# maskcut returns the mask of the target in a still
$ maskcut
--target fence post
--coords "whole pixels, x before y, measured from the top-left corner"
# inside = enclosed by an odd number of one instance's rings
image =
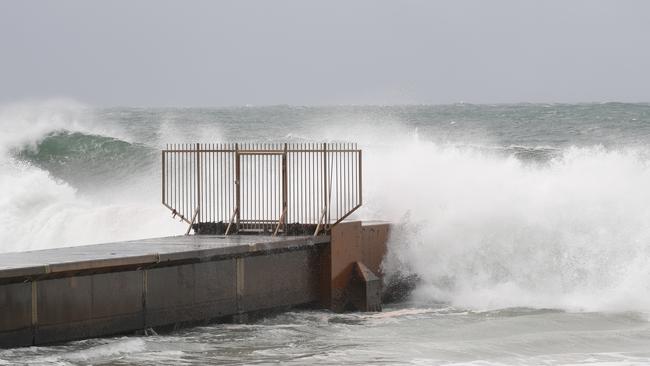
[[[328,199],[328,190],[327,167],[327,143],[323,143],[323,191],[324,203],[323,201],[324,219],[328,218],[329,214]],[[323,222],[323,228],[325,232],[327,229],[327,223]]]
[[[359,200],[358,205],[361,205],[363,201],[362,198],[362,191],[363,193],[362,184],[362,176],[363,178],[362,169],[362,152],[359,148],[358,153],[358,175],[359,177],[358,182]]]
[[[285,234],[287,229],[288,207],[288,181],[287,164],[288,144],[284,142],[284,152],[282,158],[282,207],[283,207],[282,211],[285,216],[280,218],[283,219],[283,223],[282,223]]]
[[[235,145],[234,161],[235,159],[235,179],[236,201],[236,228],[239,233],[240,227],[240,214],[241,192],[240,187],[241,189],[240,178],[240,166],[239,149],[239,145],[237,142]]]
[[[165,196],[166,188],[166,171],[165,167],[166,163],[166,152],[167,151],[163,150],[162,155],[162,203],[165,204],[166,202]],[[165,149],[169,148],[168,147],[167,145]]]
[[[202,222],[201,217],[202,217],[201,202],[201,163],[200,144],[196,142],[196,169],[197,191],[197,195],[196,210],[198,210],[198,222]]]

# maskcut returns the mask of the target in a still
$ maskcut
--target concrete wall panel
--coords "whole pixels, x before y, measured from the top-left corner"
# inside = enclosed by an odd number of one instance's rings
[[[234,259],[207,262],[147,270],[146,311],[146,326],[150,327],[185,322],[205,320],[233,314],[237,312],[236,285],[236,268]]]
[[[0,332],[0,348],[18,347],[25,346],[29,346],[33,345],[33,334],[31,328],[28,328],[19,330],[3,332],[5,331]]]
[[[92,275],[92,318],[102,318],[139,313],[143,310],[142,302],[143,286],[143,271],[128,271],[124,272],[120,272]]]
[[[194,291],[194,266],[191,264],[178,266],[159,268],[147,270],[147,286],[146,305],[147,309],[164,309],[182,307],[193,303]]]
[[[244,258],[244,279],[241,301],[241,311],[247,311],[265,309],[282,306],[302,304],[318,300],[319,265],[318,256],[314,251],[301,250],[275,254],[266,256],[256,256]]]
[[[37,281],[37,296],[38,326],[67,323],[72,323],[90,319],[92,312],[92,281],[91,276],[80,276],[78,277],[71,277],[41,281]]]
[[[208,262],[195,264],[195,303],[212,302],[218,300],[232,299],[236,297],[235,278],[235,259],[231,259],[214,262]]]
[[[359,222],[345,222],[332,229],[331,242],[314,242],[313,237],[297,238],[277,238],[267,242],[255,238],[255,246],[235,246],[230,256],[204,262],[209,256],[193,257],[198,263],[185,262],[156,264],[162,266],[144,270],[123,267],[113,268],[114,272],[71,272],[65,277],[50,277],[33,282],[0,285],[0,347],[51,343],[130,332],[146,328],[200,322],[235,314],[310,303],[320,300],[327,307],[339,311],[348,301],[350,279],[354,263],[363,262],[374,271],[378,271],[385,249],[388,225],[363,225]],[[229,238],[233,243],[250,242],[250,237]],[[195,242],[196,238],[181,237],[172,240]]]
[[[0,345],[11,346],[27,346],[32,344],[31,310],[32,288],[31,283],[12,284],[0,285]]]
[[[16,284],[12,284],[0,285],[0,330],[5,331],[14,330],[31,327],[31,311],[32,287],[31,283],[20,283]]]

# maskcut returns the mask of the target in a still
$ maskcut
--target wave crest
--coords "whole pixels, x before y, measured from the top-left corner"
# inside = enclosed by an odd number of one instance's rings
[[[54,101],[34,104],[25,103],[0,107],[0,181],[0,221],[2,225],[0,232],[0,252],[38,249],[158,236],[170,235],[180,232],[175,222],[169,219],[160,205],[156,195],[150,195],[152,186],[158,188],[158,181],[152,161],[155,151],[141,144],[134,144],[114,126],[105,126],[96,117],[92,110],[76,103]]]
[[[111,137],[64,130],[47,134],[35,146],[25,145],[13,152],[14,157],[46,170],[56,177],[81,186],[101,180],[129,179],[131,175],[139,175],[138,172],[149,170],[158,151],[141,144],[136,144]]]

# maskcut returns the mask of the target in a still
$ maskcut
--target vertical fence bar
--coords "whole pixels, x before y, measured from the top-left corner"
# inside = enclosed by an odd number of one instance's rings
[[[166,164],[166,153],[164,150],[162,153],[162,191],[161,189],[162,195],[162,203],[165,204],[166,202],[166,168],[165,170]]]
[[[307,165],[309,168],[309,172],[308,176],[309,178],[309,182],[307,185],[307,190],[310,192],[307,194],[308,200],[307,212],[309,213],[309,218],[307,223],[312,223],[314,215],[314,192],[313,188],[314,184],[314,156],[312,152],[313,145],[310,141],[309,146],[310,152],[307,153],[307,157],[309,161]]]
[[[239,145],[236,142],[235,147],[234,159],[235,169],[235,186],[236,220],[236,227],[238,231],[240,228],[240,215],[241,193],[240,188],[241,190],[240,183],[240,168],[238,148]]]
[[[262,155],[253,155],[255,162],[255,183],[253,186],[255,190],[254,197],[252,201],[254,206],[255,218],[255,227],[258,232],[260,229],[260,217],[261,201],[262,187],[260,169]],[[259,152],[260,148],[260,144],[256,144],[253,149]]]
[[[182,179],[183,181],[181,190],[182,190],[183,197],[182,200],[183,206],[181,211],[183,216],[185,216],[185,214],[187,207],[187,198],[188,200],[186,189],[186,182],[188,178],[189,173],[187,169],[187,156],[185,152],[186,151],[184,151],[180,154],[182,154],[182,162],[183,172]],[[186,149],[185,144],[182,144],[182,150]]]
[[[303,215],[304,191],[304,184],[303,180],[304,176],[303,167],[303,157],[302,150],[304,149],[304,145],[301,143],[299,146],[299,151],[296,153],[297,157],[298,181],[298,186],[297,190],[298,194],[297,207],[298,222],[300,223],[304,222]]]
[[[179,205],[179,187],[180,185],[178,179],[179,174],[178,161],[178,152],[174,152],[173,157],[174,155],[174,204],[173,208],[176,209]],[[178,145],[174,144],[174,149],[177,150],[177,146]]]
[[[230,200],[228,195],[229,181],[227,158],[227,152],[228,147],[226,144],[222,144],[222,148],[215,158],[217,161],[220,177],[216,178],[223,182],[223,184],[220,190],[220,195],[224,198],[222,203],[223,209],[219,210],[218,217],[214,222],[226,222],[228,214],[230,210]]]
[[[282,211],[284,215],[283,229],[286,233],[286,229],[288,220],[288,212],[285,211],[288,209],[288,185],[287,162],[287,153],[288,146],[285,142],[284,147],[284,152],[282,156],[281,167],[282,182],[281,180],[282,188]]]
[[[323,153],[322,157],[323,161],[323,213],[319,216],[323,216],[323,221],[327,215],[327,211],[329,210],[328,206],[327,179],[327,157],[328,159],[327,152],[327,144],[323,142]],[[327,228],[327,226],[324,222],[324,228]]]
[[[206,222],[214,222],[214,216],[212,211],[215,204],[211,204],[214,194],[213,169],[213,144],[204,145],[203,160],[203,186],[204,196],[202,207],[202,211],[206,214],[203,218]]]
[[[219,202],[219,206],[213,208],[213,222],[225,222],[225,219],[227,210],[224,198],[224,181],[225,173],[223,161],[224,154],[222,151],[224,148],[223,144],[217,144],[212,146],[215,151],[212,155],[213,161],[212,166],[213,164],[213,202]],[[215,179],[214,175],[215,169],[219,172]],[[215,187],[219,187],[217,191]]]
[[[342,176],[341,172],[342,168],[341,167],[342,160],[341,143],[337,144],[338,151],[336,155],[337,155],[337,167],[336,171],[337,175],[337,194],[338,198],[337,209],[337,218],[341,217],[342,195],[341,191],[342,185]]]
[[[260,182],[259,165],[260,155],[252,155],[254,176],[254,184],[252,184],[253,193],[252,195],[251,204],[253,213],[254,225],[254,229],[259,229],[259,208],[260,204],[259,201],[260,189],[261,191]],[[254,144],[253,150],[258,150],[259,148],[258,144]]]
[[[210,154],[210,163],[211,175],[210,195],[210,199],[212,207],[210,211],[211,217],[211,222],[219,222],[222,215],[220,215],[217,206],[216,202],[220,192],[221,187],[218,192],[215,192],[215,185],[217,180],[218,182],[219,177],[215,178],[215,174],[216,168],[222,168],[218,160],[221,153],[213,151]],[[216,150],[217,145],[211,143],[211,150]]]
[[[269,180],[269,175],[270,173],[268,169],[268,164],[270,155],[264,155],[263,158],[264,161],[263,168],[264,188],[264,197],[262,201],[263,203],[263,216],[265,221],[264,227],[264,231],[268,230],[268,225],[267,220],[270,220],[271,218],[268,212],[269,204],[270,193]],[[266,148],[268,149],[268,145]]]
[[[200,151],[201,147],[199,143],[196,143],[196,179],[197,183],[196,192],[197,203],[196,210],[198,210],[198,219],[201,223],[202,212],[201,205],[201,158]]]
[[[363,201],[362,198],[362,191],[363,193],[362,184],[362,151],[358,149],[357,155],[358,153],[358,178],[359,176],[358,182],[358,186],[359,198],[358,205],[361,205]]]
[[[348,161],[347,163],[348,167],[347,171],[348,177],[348,181],[347,185],[348,189],[348,208],[346,209],[350,210],[353,206],[352,201],[352,192],[354,188],[354,186],[352,180],[352,156],[353,158],[354,154],[352,151],[352,144],[348,144],[350,147],[350,151],[348,154]]]
[[[232,159],[228,155],[228,159],[226,159],[228,167],[227,166],[228,172],[228,186],[227,184],[228,189],[229,209],[228,213],[231,214],[231,211],[233,211],[235,206],[234,191],[235,178],[233,172],[234,167]],[[231,152],[230,155],[234,156],[234,152]]]

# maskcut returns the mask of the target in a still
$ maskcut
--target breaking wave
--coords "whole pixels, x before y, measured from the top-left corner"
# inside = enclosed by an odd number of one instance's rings
[[[75,102],[55,101],[46,103],[9,105],[0,107],[0,173],[0,220],[3,228],[0,232],[0,252],[18,251],[113,241],[142,237],[166,235],[179,232],[179,228],[160,212],[160,207],[152,196],[143,193],[150,189],[151,179],[135,179],[144,176],[153,176],[154,167],[151,158],[154,148],[128,142],[123,132],[113,126],[104,126],[94,119],[93,111]]]
[[[118,181],[130,178],[144,171],[150,172],[153,160],[159,155],[157,149],[135,143],[131,143],[113,137],[62,130],[46,134],[35,146],[30,144],[22,146],[14,151],[13,156],[17,159],[48,171],[55,177],[71,182],[85,185],[114,180]]]

